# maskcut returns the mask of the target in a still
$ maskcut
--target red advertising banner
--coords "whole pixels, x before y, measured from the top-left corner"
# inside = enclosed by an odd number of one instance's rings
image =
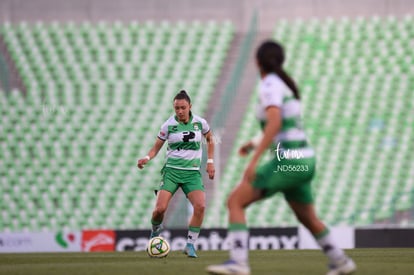
[[[84,230],[82,233],[82,251],[86,252],[109,251],[115,251],[115,232],[112,230]]]

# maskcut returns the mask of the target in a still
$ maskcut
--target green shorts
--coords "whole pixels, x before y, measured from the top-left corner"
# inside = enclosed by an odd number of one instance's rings
[[[296,159],[278,159],[276,156],[275,158],[258,167],[256,171],[256,177],[252,185],[256,188],[262,190],[265,198],[269,197],[278,192],[282,192],[284,194],[286,201],[294,201],[307,204],[312,203],[314,201],[311,188],[311,181],[314,175],[315,169],[315,157]]]
[[[160,184],[159,190],[164,190],[168,191],[173,194],[180,188],[182,189],[186,196],[191,192],[196,190],[200,190],[204,192],[204,186],[202,180],[201,174],[199,170],[184,170],[176,169],[168,167],[164,167],[161,172],[162,172],[162,180]]]

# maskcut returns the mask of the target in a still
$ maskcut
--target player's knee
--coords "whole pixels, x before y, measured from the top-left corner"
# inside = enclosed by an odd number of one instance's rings
[[[203,215],[205,211],[205,204],[201,203],[195,203],[193,206],[195,216],[196,215]]]
[[[238,200],[237,196],[236,196],[233,194],[231,194],[228,199],[227,202],[227,208],[230,209],[234,208],[235,207],[240,206],[239,200]]]
[[[167,209],[167,205],[157,205],[154,210],[153,213],[153,214],[157,216],[164,215],[164,213],[165,213]]]

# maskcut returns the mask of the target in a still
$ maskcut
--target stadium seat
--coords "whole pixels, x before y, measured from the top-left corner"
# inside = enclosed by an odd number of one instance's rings
[[[413,84],[412,46],[410,41],[414,38],[411,16],[401,18],[392,17],[379,17],[350,19],[345,17],[341,19],[281,20],[276,23],[274,38],[285,46],[287,56],[286,67],[289,72],[297,81],[301,91],[304,123],[309,140],[317,152],[317,173],[313,184],[317,208],[323,220],[332,225],[342,224],[362,226],[385,221],[392,218],[397,211],[407,211],[414,208],[412,172],[414,160],[412,154],[407,153],[413,148],[412,137],[414,133],[412,110],[414,99],[413,94],[409,92]],[[229,190],[240,181],[241,170],[248,160],[237,158],[237,148],[259,131],[254,115],[254,106],[257,100],[257,91],[254,91],[228,162],[220,180],[220,190]],[[249,224],[264,226],[287,226],[298,224],[283,200],[278,196],[252,206],[247,212]],[[208,227],[226,226],[226,220],[216,218],[218,213],[225,212],[225,206],[221,203],[226,197],[218,193],[212,200],[218,209],[207,208],[206,223]]]
[[[0,34],[4,40],[27,91],[25,95],[20,91],[0,92],[2,121],[0,125],[1,163],[11,169],[2,169],[0,176],[3,190],[10,190],[1,195],[7,209],[3,210],[0,231],[80,229],[85,228],[148,228],[153,202],[153,189],[158,185],[165,149],[142,172],[136,169],[137,158],[146,154],[155,139],[158,129],[173,111],[169,106],[174,95],[181,89],[187,89],[194,102],[194,112],[203,115],[233,36],[233,25],[229,22],[135,22],[127,23],[102,21],[98,23],[85,22],[81,23],[40,22],[32,26],[25,22],[2,25]],[[15,158],[22,163],[14,163]]]

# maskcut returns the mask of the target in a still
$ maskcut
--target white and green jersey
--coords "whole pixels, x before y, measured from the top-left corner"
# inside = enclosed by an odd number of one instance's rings
[[[196,115],[191,115],[188,123],[179,122],[175,115],[173,115],[162,125],[158,137],[160,139],[168,142],[168,146],[166,154],[166,162],[165,166],[168,167],[185,170],[199,170],[201,164],[202,150],[201,144],[204,135],[210,131],[210,128],[206,120]]]
[[[314,151],[308,144],[306,136],[302,126],[300,101],[294,97],[293,92],[277,74],[269,74],[259,82],[259,102],[257,108],[256,115],[258,119],[262,124],[262,128],[266,122],[266,109],[270,106],[275,106],[281,108],[282,118],[282,124],[279,133],[274,137],[273,142],[276,148],[283,150],[294,150],[303,157],[309,157],[314,156]]]

